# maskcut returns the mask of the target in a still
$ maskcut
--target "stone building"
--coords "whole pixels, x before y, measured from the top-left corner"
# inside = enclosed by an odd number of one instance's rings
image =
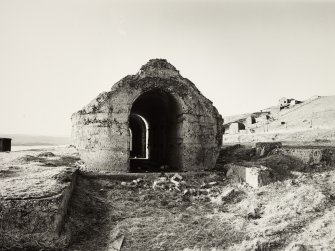
[[[240,132],[241,130],[245,130],[245,125],[243,123],[239,122],[233,122],[235,123],[231,123],[229,126],[229,134],[236,134]]]
[[[100,170],[119,172],[145,170],[158,171],[162,169],[183,171],[202,170],[214,167],[222,143],[223,119],[210,100],[204,97],[191,81],[181,76],[178,70],[164,59],[153,59],[143,66],[137,74],[127,76],[115,84],[110,91],[102,93],[87,106],[72,115],[72,139],[88,169],[93,171]]]
[[[279,105],[280,109],[282,109],[302,103],[301,101],[291,98],[289,99],[285,97],[284,97],[280,99],[279,100]]]
[[[283,97],[279,99],[278,104],[280,107],[285,106],[287,106],[289,103],[289,99],[285,97]]]
[[[256,120],[254,116],[251,115],[247,117],[245,122],[247,126],[249,126],[256,123]]]
[[[261,115],[257,117],[256,122],[256,123],[261,125],[264,124],[268,123],[268,122],[270,118],[270,113],[262,113]]]

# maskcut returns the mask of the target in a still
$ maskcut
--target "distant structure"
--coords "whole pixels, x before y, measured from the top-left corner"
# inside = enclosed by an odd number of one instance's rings
[[[251,125],[257,122],[256,121],[256,120],[254,116],[251,115],[246,118],[246,123],[247,125]]]
[[[229,127],[229,134],[236,134],[240,132],[241,130],[245,130],[245,125],[243,123],[237,122],[233,122],[235,123],[231,123]]]
[[[302,102],[292,98],[291,99],[285,98],[287,97],[282,97],[284,98],[279,99],[279,104],[280,110],[283,109],[293,106],[297,104],[302,103]]]
[[[72,115],[72,135],[73,143],[77,148],[82,159],[85,163],[88,170],[95,171],[103,170],[113,172],[138,171],[151,169],[151,171],[172,170],[182,171],[201,170],[213,168],[216,162],[222,142],[223,126],[223,119],[210,100],[203,96],[191,81],[181,76],[178,70],[164,59],[153,59],[143,66],[137,74],[127,76],[115,84],[110,91],[102,93],[87,106]]]
[[[0,138],[0,152],[4,152],[11,151],[11,140],[13,139],[9,138]]]
[[[295,130],[301,130],[313,128],[314,129],[319,128],[332,130],[335,126],[335,112],[334,108],[335,100],[335,96],[320,96],[316,95],[305,100],[301,101],[291,98],[289,99],[285,97],[281,98],[276,106],[271,106],[256,112],[240,114],[231,116],[224,117],[224,135],[223,140],[230,141],[242,141],[253,138],[252,136],[246,134],[276,133],[283,133],[284,131]],[[278,136],[274,136],[270,140],[276,140]],[[238,137],[230,137],[227,135],[234,135]]]
[[[270,118],[270,114],[269,116],[270,113],[263,113],[256,119],[256,123],[263,124],[267,123]]]

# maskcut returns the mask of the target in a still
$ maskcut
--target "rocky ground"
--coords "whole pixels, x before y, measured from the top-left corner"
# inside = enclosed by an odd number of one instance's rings
[[[331,166],[305,169],[303,164],[297,160],[280,155],[272,155],[256,160],[250,147],[229,147],[224,149],[215,172],[192,173],[138,174],[112,175],[96,175],[88,173],[79,174],[66,219],[66,228],[71,230],[72,235],[70,246],[64,250],[117,250],[121,245],[121,250],[335,250],[335,169]],[[81,165],[73,148],[57,148],[50,150],[56,157],[42,151],[9,153],[1,153],[0,160],[2,166],[8,166],[18,161],[27,173],[32,165],[40,165],[40,169],[46,163],[57,168],[57,165]],[[277,181],[257,189],[226,178],[224,164],[242,160],[253,160],[268,166],[278,177]],[[0,179],[6,171],[2,168],[0,172]],[[37,156],[42,153],[49,156]]]

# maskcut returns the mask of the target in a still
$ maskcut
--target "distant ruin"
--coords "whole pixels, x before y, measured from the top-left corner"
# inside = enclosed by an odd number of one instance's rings
[[[178,70],[164,59],[153,59],[143,66],[137,74],[127,76],[115,84],[110,91],[102,93],[87,106],[72,115],[72,139],[88,169],[92,171],[102,170],[114,172],[119,172],[149,170],[153,171],[168,170],[185,171],[210,169],[214,167],[217,159],[222,142],[223,126],[223,119],[210,100],[204,97],[192,82],[181,76]]]
[[[223,126],[224,128],[224,134],[228,135],[245,134],[259,133],[263,133],[280,129],[287,129],[287,125],[286,121],[276,121],[283,116],[290,113],[295,110],[319,98],[318,95],[316,98],[312,98],[308,100],[304,101],[300,101],[296,99],[284,97],[278,100],[278,105],[269,107],[256,112],[245,114],[236,115],[225,117],[224,120],[225,122]]]
[[[295,100],[297,99],[283,97],[283,98],[280,99],[279,102],[278,106],[280,107],[280,110],[285,109],[289,107],[291,107],[297,104],[303,103],[301,102],[303,101]]]

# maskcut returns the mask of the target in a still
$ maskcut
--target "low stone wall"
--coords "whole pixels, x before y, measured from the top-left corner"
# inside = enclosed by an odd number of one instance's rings
[[[58,183],[55,190],[49,192],[45,192],[39,195],[33,193],[31,197],[26,192],[22,198],[18,192],[18,196],[13,196],[13,192],[9,191],[10,196],[0,196],[0,247],[11,248],[39,249],[48,248],[62,248],[68,245],[70,238],[70,233],[63,229],[64,225],[64,219],[67,212],[69,201],[76,182],[77,169],[65,168],[57,174],[50,177],[56,179]],[[15,183],[19,177],[13,177]]]
[[[285,146],[287,147],[283,147],[280,151],[281,153],[287,155],[297,158],[303,162],[304,164],[311,165],[320,165],[318,164],[327,165],[331,165],[335,164],[335,148],[313,147],[291,147]]]
[[[257,142],[256,145],[256,156],[261,157],[266,156],[270,154],[278,154],[278,153],[294,157],[298,159],[307,165],[331,165],[335,164],[335,147],[315,146],[283,146],[281,142]]]

